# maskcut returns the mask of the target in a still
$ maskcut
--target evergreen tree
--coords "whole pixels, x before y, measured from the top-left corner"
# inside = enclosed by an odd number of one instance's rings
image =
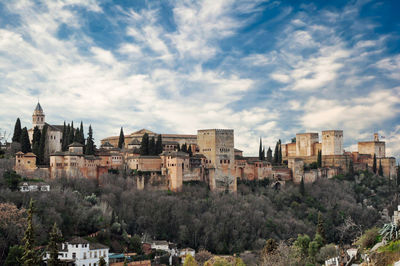
[[[121,127],[120,132],[120,134],[118,144],[118,148],[122,149],[124,145],[125,140],[123,131],[123,127]]]
[[[44,164],[45,162],[45,154],[46,148],[45,150],[46,144],[46,140],[47,130],[48,126],[46,125],[45,125],[42,130],[41,135],[39,146],[39,151],[37,157],[38,164]]]
[[[77,141],[83,145],[85,145],[85,139],[84,134],[83,123],[81,120],[80,127],[80,131],[79,129],[80,135],[80,139]]]
[[[188,146],[188,151],[187,151],[190,157],[192,157],[193,153],[191,147],[191,145]]]
[[[376,154],[374,154],[373,161],[373,171],[376,175],[377,171],[377,167]]]
[[[304,196],[305,194],[305,190],[304,177],[301,178],[300,186],[299,190],[301,195]]]
[[[80,132],[78,127],[75,131],[75,133],[74,137],[73,142],[79,142],[80,138]]]
[[[60,240],[61,236],[60,236],[58,227],[57,226],[55,222],[52,229],[52,230],[49,235],[50,239],[49,243],[47,247],[47,251],[49,252],[50,257],[47,261],[47,265],[50,266],[56,266],[61,265],[60,261],[58,258],[58,253],[59,253],[57,244],[61,241]]]
[[[260,137],[259,146],[259,160],[262,160],[262,140]]]
[[[273,162],[276,164],[278,164],[279,160],[279,154],[278,156],[279,150],[279,142],[277,142],[275,148],[274,154],[274,158]]]
[[[140,155],[149,155],[149,137],[147,133],[145,133],[142,138],[140,149]]]
[[[281,144],[281,140],[279,140],[278,143],[278,163],[281,164],[282,164],[282,155]]]
[[[24,153],[31,152],[31,144],[30,144],[28,132],[26,127],[25,126],[22,130],[20,144],[21,142],[21,151]]]
[[[22,265],[27,266],[33,266],[40,265],[41,258],[37,251],[34,248],[34,239],[35,233],[34,235],[33,220],[33,214],[34,210],[33,201],[31,198],[28,212],[28,216],[27,220],[28,224],[27,228],[25,232],[23,240],[22,240],[24,244],[23,249],[23,255],[21,259]]]
[[[319,212],[318,215],[318,220],[316,234],[319,234],[323,239],[325,242],[325,235],[324,222],[323,217],[321,212]]]
[[[69,134],[68,139],[68,144],[67,146],[73,143],[75,135],[75,131],[73,123],[73,121],[72,121]]]
[[[157,137],[156,146],[156,154],[158,155],[162,153],[163,152],[162,143],[162,137],[160,133]]]
[[[33,134],[32,143],[32,151],[37,157],[39,153],[40,143],[41,133],[40,129],[36,126],[35,126]]]
[[[21,259],[23,255],[23,249],[21,246],[17,245],[10,247],[8,255],[4,263],[4,266],[20,266],[21,264]]]
[[[18,142],[20,143],[22,131],[21,127],[21,123],[19,118],[17,118],[14,129],[14,133],[12,139],[13,142]]]
[[[267,161],[271,163],[272,163],[273,158],[272,157],[272,151],[270,147],[269,147],[267,151]]]
[[[318,154],[317,161],[318,168],[321,168],[322,166],[322,151],[320,150],[318,150]]]
[[[262,152],[262,153],[261,156],[262,154],[261,160],[264,161],[265,159],[265,147],[263,147]]]
[[[98,263],[99,266],[106,266],[107,265],[105,260],[104,257],[100,257],[100,259]]]
[[[184,143],[181,148],[182,153],[183,152],[187,152],[187,145],[188,144]]]
[[[66,151],[68,148],[69,143],[70,145],[69,141],[69,137],[70,133],[71,130],[69,122],[66,129],[66,133],[63,137],[63,151]]]
[[[378,174],[380,175],[378,176],[383,176],[383,170],[381,162],[381,161],[380,159]]]
[[[181,151],[180,145],[178,143],[177,148],[178,153],[180,151]]]
[[[91,125],[89,125],[89,128],[88,135],[86,143],[85,154],[90,155],[94,155],[95,153],[95,147],[94,142],[93,133]]]
[[[156,155],[156,145],[154,136],[152,137],[151,138],[149,142],[149,146],[148,148],[149,152],[149,155]]]
[[[62,151],[65,151],[66,149],[66,141],[67,129],[65,121],[64,122],[63,126],[62,141]]]

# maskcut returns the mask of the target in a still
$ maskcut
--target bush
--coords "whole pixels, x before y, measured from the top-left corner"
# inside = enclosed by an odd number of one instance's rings
[[[358,240],[357,243],[363,251],[364,248],[365,249],[372,248],[377,242],[379,236],[380,236],[378,228],[374,227],[366,231],[365,232]]]

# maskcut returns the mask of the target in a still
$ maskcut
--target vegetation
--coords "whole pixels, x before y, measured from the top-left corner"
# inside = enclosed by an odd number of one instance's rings
[[[94,155],[95,151],[95,146],[94,142],[93,133],[91,125],[89,125],[89,130],[87,139],[86,144],[87,142],[85,149],[85,154],[90,155]]]
[[[118,144],[118,148],[122,149],[124,145],[125,140],[123,130],[123,128],[121,127],[119,139]]]
[[[31,152],[31,146],[27,129],[25,126],[22,130],[20,144],[21,142],[21,151],[24,153]]]
[[[38,252],[35,248],[35,242],[34,244],[35,237],[33,223],[33,214],[34,208],[33,201],[31,198],[28,211],[27,229],[26,227],[26,229],[23,240],[22,240],[24,244],[23,249],[23,254],[21,258],[22,265],[27,266],[35,266],[40,264],[41,258],[40,254]]]
[[[14,129],[14,133],[12,139],[13,142],[20,142],[21,140],[22,131],[21,127],[21,123],[19,118],[17,118]]]
[[[37,164],[39,165],[44,164],[46,163],[45,159],[46,143],[46,139],[48,126],[46,125],[45,125],[42,130],[39,145],[39,149],[37,157]]]

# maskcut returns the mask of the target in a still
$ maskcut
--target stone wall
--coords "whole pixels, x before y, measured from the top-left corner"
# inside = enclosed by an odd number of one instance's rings
[[[322,131],[322,155],[342,155],[343,153],[343,131],[341,130],[325,130],[327,131]]]

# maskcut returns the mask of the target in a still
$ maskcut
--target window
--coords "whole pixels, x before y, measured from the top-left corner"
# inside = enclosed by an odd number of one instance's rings
[[[83,259],[84,259],[88,258],[86,256],[86,252],[84,252],[83,255]]]
[[[76,252],[72,253],[72,258],[75,259],[76,257],[76,253],[74,253]]]
[[[30,164],[30,161],[27,161],[28,164]]]
[[[97,251],[95,251],[94,254],[94,258],[97,258]]]

